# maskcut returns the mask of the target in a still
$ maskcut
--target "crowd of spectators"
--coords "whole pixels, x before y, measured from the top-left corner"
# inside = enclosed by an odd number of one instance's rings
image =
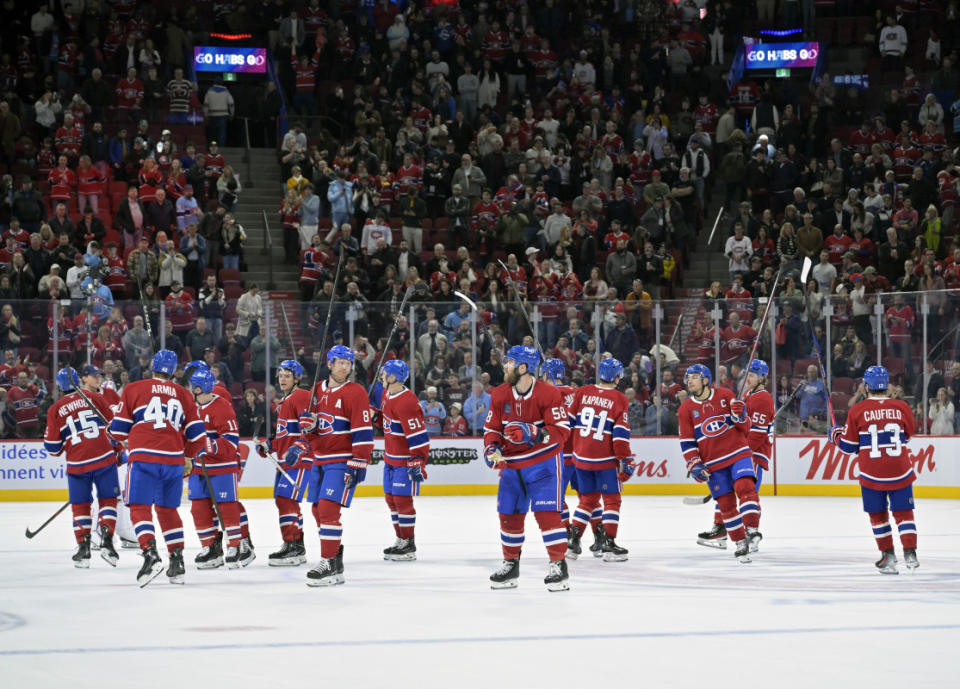
[[[352,330],[358,379],[366,381],[385,346],[395,310],[411,286],[415,323],[401,313],[389,355],[412,358],[414,383],[433,431],[474,432],[489,403],[487,390],[503,377],[498,363],[506,344],[532,339],[513,297],[534,305],[536,336],[575,384],[591,381],[596,362],[609,353],[626,365],[623,383],[634,433],[674,431],[685,363],[714,360],[714,327],[722,330],[718,384],[736,386],[761,310],[782,265],[777,315],[777,360],[790,363],[779,401],[786,403],[798,377],[808,378],[793,405],[805,420],[821,418],[828,394],[816,366],[812,372],[810,330],[817,332],[837,378],[857,379],[858,367],[873,357],[878,328],[909,381],[916,365],[918,303],[911,292],[926,290],[933,301],[931,342],[947,335],[955,322],[954,299],[947,291],[960,279],[952,239],[958,174],[954,166],[955,8],[933,3],[871,3],[869,9],[838,2],[283,2],[193,4],[182,11],[133,2],[87,3],[13,17],[1,36],[7,53],[0,130],[7,173],[0,296],[11,310],[0,320],[0,345],[13,357],[6,381],[45,364],[22,356],[24,332],[36,344],[53,327],[48,301],[62,304],[58,349],[92,357],[119,386],[142,368],[144,351],[164,336],[186,359],[209,357],[216,373],[233,388],[242,421],[252,428],[276,390],[262,384],[285,346],[263,325],[263,301],[255,285],[242,285],[244,231],[231,217],[242,188],[215,143],[225,138],[234,113],[259,120],[265,143],[277,146],[283,177],[278,211],[287,263],[300,266],[300,318],[309,342],[320,342],[332,296],[331,342],[343,342]],[[741,38],[757,28],[802,23],[807,37],[835,41],[851,16],[874,9],[880,13],[851,24],[865,28],[855,43],[870,46],[863,71],[870,76],[871,91],[825,74],[809,89],[803,80],[753,80],[727,73]],[[280,88],[268,80],[249,112],[238,113],[224,84],[213,84],[201,98],[186,74],[194,34],[184,28],[209,17],[270,47]],[[724,198],[728,279],[703,291],[682,281],[711,202]],[[678,351],[659,349],[664,381],[658,391],[653,376],[653,304],[677,296],[694,297]],[[481,304],[482,332],[472,341],[468,309],[453,293],[459,290]],[[155,338],[144,340],[136,301],[111,307],[142,292]],[[818,263],[809,285],[798,285],[799,263],[806,255]],[[311,372],[323,354],[307,346],[295,352]],[[824,341],[824,300],[831,299],[833,342]],[[876,323],[872,299],[899,289],[901,296],[881,299],[887,309]],[[722,322],[711,320],[711,300],[722,304]],[[289,111],[289,132],[278,117],[283,102]]]

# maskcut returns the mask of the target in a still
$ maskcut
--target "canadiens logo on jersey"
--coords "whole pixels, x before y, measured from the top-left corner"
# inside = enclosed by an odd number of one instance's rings
[[[722,415],[715,415],[704,420],[701,424],[700,428],[703,435],[707,437],[716,437],[720,435],[724,432],[726,425],[726,418]]]
[[[287,436],[287,427],[285,422],[279,419],[276,426],[275,438],[281,438]]]
[[[334,430],[334,416],[328,413],[320,411],[322,412],[317,412],[317,426],[316,433],[319,435],[328,435]]]

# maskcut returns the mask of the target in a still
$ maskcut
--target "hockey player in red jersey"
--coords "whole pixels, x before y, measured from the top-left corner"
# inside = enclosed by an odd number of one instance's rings
[[[198,406],[198,412],[206,430],[210,451],[195,463],[188,482],[188,496],[191,501],[191,511],[202,549],[195,559],[197,569],[212,569],[225,565],[232,569],[251,564],[255,558],[253,550],[242,540],[240,522],[240,505],[238,501],[239,457],[239,430],[236,415],[229,397],[223,397],[215,392],[215,378],[207,368],[193,373],[189,381]],[[220,539],[216,537],[220,528],[226,533],[227,547],[225,558]],[[213,504],[214,498],[224,522],[218,526],[214,524],[218,513]]]
[[[321,558],[317,566],[307,573],[307,585],[312,586],[328,586],[344,583],[341,513],[342,508],[350,506],[356,486],[364,480],[373,445],[371,415],[367,393],[361,385],[348,380],[354,361],[354,350],[342,345],[331,347],[327,355],[327,365],[330,371],[328,379],[319,383],[312,393],[310,408],[299,419],[301,438],[288,449],[284,459],[290,465],[306,453],[313,454],[313,463],[308,494],[318,496],[313,508],[321,542]]]
[[[182,495],[182,480],[192,469],[191,456],[199,458],[207,451],[207,435],[192,395],[171,380],[178,364],[176,354],[164,348],[155,354],[152,363],[153,378],[128,383],[123,389],[120,401],[110,425],[111,432],[120,438],[128,438],[129,465],[126,489],[126,498],[144,559],[136,580],[144,587],[163,571],[162,561],[157,552],[151,509],[154,505],[170,558],[167,575],[171,583],[182,584],[185,570],[183,560],[183,526],[178,510]]]
[[[276,474],[273,495],[279,514],[279,523],[283,544],[279,550],[269,555],[267,563],[271,566],[297,566],[306,562],[306,554],[303,536],[303,522],[300,503],[305,495],[312,466],[311,454],[305,453],[286,466],[286,473],[295,483],[291,483],[278,469]],[[308,408],[310,400],[310,392],[299,387],[304,372],[300,363],[294,360],[283,360],[277,368],[277,380],[283,396],[278,407],[274,439],[265,439],[256,443],[258,453],[263,457],[274,451],[280,459],[285,458],[290,447],[301,438],[299,418]]]
[[[775,412],[773,398],[766,389],[769,367],[765,361],[752,359],[746,377],[746,411],[750,424],[747,442],[753,454],[753,466],[756,479],[755,485],[758,492],[762,481],[763,472],[768,470],[772,446],[773,420]],[[760,514],[759,500],[748,499],[739,503],[739,513],[745,524],[756,522],[755,526],[746,525],[750,552],[757,552],[762,536],[758,529]],[[721,548],[726,548],[726,533],[720,513],[719,506],[715,504],[714,523],[712,529],[698,534],[698,544]]]
[[[89,568],[91,556],[92,502],[92,486],[96,486],[99,506],[99,530],[101,537],[101,557],[112,566],[116,566],[119,558],[112,544],[116,521],[117,497],[120,493],[117,469],[117,449],[106,433],[106,429],[99,415],[75,389],[79,382],[79,377],[74,369],[68,367],[60,370],[56,377],[58,387],[66,394],[48,409],[44,439],[44,449],[53,457],[65,452],[68,482],[69,500],[72,509],[74,534],[78,547],[72,559],[76,568]],[[112,415],[110,408],[99,394],[87,391],[87,396],[107,421]]]
[[[549,591],[563,591],[569,588],[566,559],[566,532],[562,520],[562,451],[570,432],[568,416],[560,391],[536,380],[536,371],[541,359],[536,349],[529,346],[513,346],[503,358],[505,383],[494,389],[484,425],[484,459],[489,466],[499,470],[498,504],[503,560],[501,566],[490,578],[493,589],[516,588],[519,575],[519,560],[524,537],[525,513],[533,510],[550,559],[549,571],[544,581]]]
[[[416,515],[413,498],[419,494],[421,482],[427,478],[426,465],[429,454],[429,438],[424,421],[423,411],[415,394],[403,385],[409,375],[409,367],[403,360],[393,359],[384,364],[381,374],[384,391],[381,399],[380,418],[384,434],[385,448],[383,472],[383,488],[396,536],[396,543],[383,551],[385,560],[399,561],[416,560],[416,548],[414,534]]]
[[[905,447],[915,431],[915,421],[910,408],[904,401],[887,397],[889,374],[883,366],[870,366],[864,372],[864,382],[869,395],[850,409],[845,426],[830,428],[828,439],[845,453],[857,455],[863,507],[868,514],[881,557],[875,564],[882,574],[898,574],[888,510],[893,512],[902,545],[905,564],[910,571],[919,567],[916,553],[917,539],[912,484],[917,479],[910,456]]]
[[[572,419],[573,457],[580,489],[580,502],[573,516],[568,543],[567,556],[576,559],[581,553],[580,540],[595,509],[603,502],[602,523],[604,532],[600,555],[608,562],[628,560],[628,551],[615,543],[619,522],[622,482],[633,475],[635,465],[629,444],[628,399],[616,389],[624,369],[622,363],[614,358],[605,358],[599,363],[597,369],[597,384],[584,386],[576,390],[569,411]]]
[[[574,395],[574,390],[569,386],[563,384],[565,373],[565,364],[561,359],[551,358],[545,360],[541,366],[541,379],[555,387],[560,391],[564,406],[569,411]],[[573,438],[571,433],[564,444],[563,453],[562,482],[562,495],[565,496],[567,488],[571,486],[578,491],[575,467],[573,461]],[[561,515],[564,526],[569,536],[570,528],[570,514],[564,496]],[[568,414],[568,423],[573,424],[572,418]]]
[[[689,472],[697,482],[707,482],[712,495],[718,502],[725,529],[735,541],[735,556],[740,562],[749,563],[749,544],[744,526],[758,527],[758,517],[755,513],[748,519],[741,519],[737,503],[757,502],[752,453],[746,441],[750,425],[745,402],[738,400],[730,390],[711,386],[712,376],[709,369],[701,364],[694,364],[686,370],[685,381],[689,395],[678,411],[681,450]]]

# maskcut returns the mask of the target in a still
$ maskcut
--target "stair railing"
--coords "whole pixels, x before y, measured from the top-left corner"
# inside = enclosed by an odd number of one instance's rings
[[[706,245],[708,262],[707,265],[708,285],[712,283],[712,269],[713,257],[711,253],[712,249],[712,244],[714,236],[724,211],[724,206],[721,206],[718,212]]]

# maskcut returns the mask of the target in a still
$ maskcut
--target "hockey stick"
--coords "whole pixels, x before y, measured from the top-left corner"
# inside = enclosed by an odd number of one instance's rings
[[[31,539],[35,536],[47,526],[66,509],[70,506],[71,502],[66,502],[51,516],[41,525],[37,529],[32,531],[27,526],[25,533],[26,539]]]
[[[489,328],[480,316],[478,307],[475,302],[460,291],[455,291],[454,294],[468,304],[473,312],[477,314],[477,319],[484,331],[491,344],[492,349],[494,346],[494,339],[492,334],[489,329]]]
[[[405,292],[396,314],[392,328],[385,342],[383,351],[377,365],[373,379],[367,390],[368,398],[379,377],[380,373],[389,349],[390,343],[398,328],[399,320],[404,314],[404,310],[407,303],[414,290],[414,286],[410,285]]]
[[[822,355],[819,343],[814,332],[812,321],[808,318],[808,328],[812,339],[814,343],[816,356],[823,383],[831,423],[831,427],[836,425],[834,411],[829,391],[827,388],[827,378],[822,359]],[[806,296],[806,280],[812,266],[812,262],[809,256],[804,258],[800,279],[804,295]]]
[[[749,357],[747,360],[749,366],[752,362],[754,358],[758,344],[763,336],[764,328],[780,279],[783,269],[782,264],[774,279],[773,285],[765,307]],[[746,382],[746,376],[743,377],[736,399],[741,400]]]
[[[531,333],[536,347],[543,362],[546,358],[538,339],[537,332],[533,326],[530,318],[523,304],[522,300],[515,282],[510,275],[509,269],[502,261],[498,259],[498,263],[500,264],[506,275],[506,279],[510,287],[512,288],[517,305],[523,315],[526,324]]]
[[[287,315],[285,309],[285,304],[280,301],[280,310],[283,316],[284,322],[291,348],[291,358],[296,357],[296,347]]]
[[[710,494],[700,497],[685,496],[682,500],[683,504],[690,505],[701,505],[711,501],[714,498]]]
[[[789,406],[804,385],[803,381],[797,385],[797,386],[791,395],[781,406],[779,410],[777,410],[773,418],[774,422],[781,412]]]
[[[337,268],[334,279],[333,288],[328,305],[324,328],[321,340],[321,361],[317,363],[314,376],[309,404],[307,412],[311,411],[316,401],[316,390],[319,379],[320,368],[323,362],[323,358],[332,312],[333,306],[336,296],[336,289],[343,263],[344,255],[343,247],[341,244]]]
[[[146,307],[143,290],[142,281],[138,271],[137,280],[140,305],[144,320],[144,325],[150,339],[150,349],[153,350],[154,342],[152,331],[152,327],[148,311]]]

